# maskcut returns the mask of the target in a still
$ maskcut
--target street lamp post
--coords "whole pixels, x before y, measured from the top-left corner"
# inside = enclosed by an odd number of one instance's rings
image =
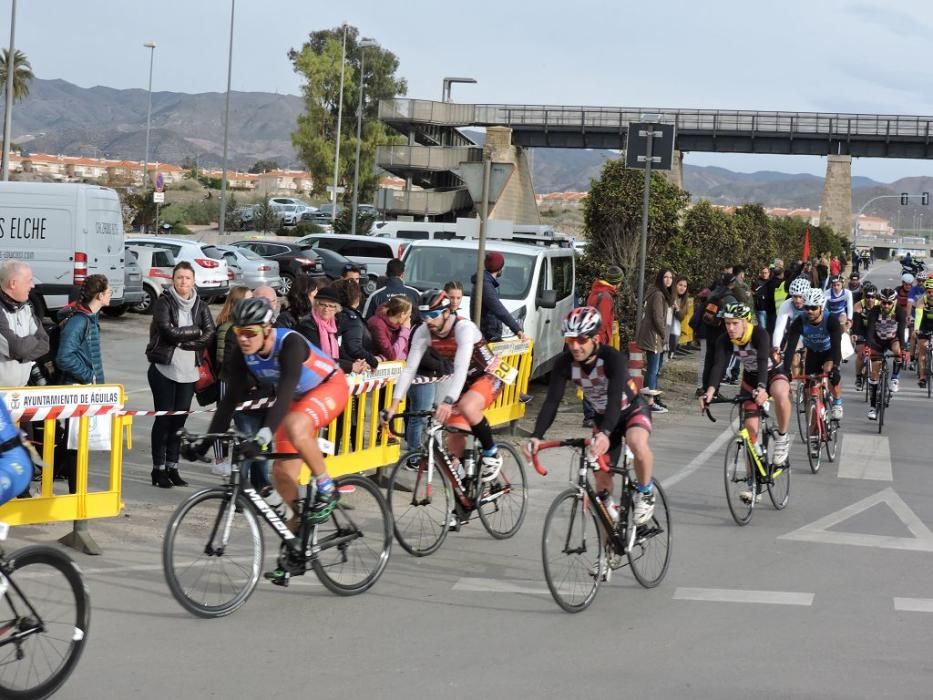
[[[150,49],[150,62],[148,86],[148,97],[147,120],[143,174],[143,190],[144,196],[148,189],[148,166],[150,142],[151,117],[152,95],[151,91],[152,87],[152,81],[155,43],[151,41],[147,41],[142,45],[146,48]],[[143,227],[143,233],[147,233],[147,226],[144,222]]]
[[[343,25],[343,42],[339,91],[338,116],[336,133],[335,156],[334,175],[333,188],[331,194],[331,203],[332,207],[331,216],[332,224],[335,222],[337,205],[336,206],[338,185],[341,135],[342,123],[343,99],[344,80],[346,60],[346,47],[348,26],[345,22]]]
[[[7,57],[7,66],[6,95],[2,158],[0,158],[0,180],[9,181],[9,156],[11,148],[11,138],[12,106],[14,95],[15,61],[15,36],[16,0],[13,0],[11,14],[11,27],[10,40]]]
[[[357,114],[356,153],[354,171],[352,217],[351,224],[351,234],[357,234],[359,172],[361,152],[361,137],[363,106],[365,71],[365,49],[378,46],[374,40],[363,38],[358,45],[361,51],[361,65],[359,83],[359,98]]]
[[[235,7],[235,0],[231,0],[230,32],[228,52],[228,64],[227,85],[225,101],[224,133],[223,148],[223,159],[221,183],[221,195],[218,227],[219,235],[223,237],[225,230],[226,200],[227,170],[228,148],[229,114],[232,68],[232,57]]]

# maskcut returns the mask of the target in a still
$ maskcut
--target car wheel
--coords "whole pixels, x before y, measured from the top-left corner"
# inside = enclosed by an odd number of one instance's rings
[[[103,314],[109,317],[119,317],[125,314],[128,310],[128,306],[124,304],[124,305],[117,307],[103,307],[101,310]]]
[[[151,314],[158,295],[156,294],[154,290],[149,287],[144,287],[144,293],[145,291],[144,299],[132,308],[135,312],[145,314]]]
[[[368,296],[375,292],[378,287],[377,284],[377,277],[370,275],[362,285],[362,290],[365,295]]]
[[[284,297],[288,294],[291,288],[294,283],[295,279],[291,274],[285,273],[287,274],[282,274],[282,284],[281,293]]]

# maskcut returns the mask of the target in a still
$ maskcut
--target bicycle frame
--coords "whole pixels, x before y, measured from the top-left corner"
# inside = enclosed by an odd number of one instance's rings
[[[746,452],[758,473],[755,479],[761,483],[766,483],[783,473],[785,467],[781,466],[773,469],[769,474],[768,467],[773,465],[765,465],[755,448],[750,431],[744,424],[747,417],[742,410],[742,425],[736,433],[736,438],[741,440],[744,444]],[[772,429],[770,422],[770,412],[760,405],[756,411],[760,422],[758,432],[759,440],[764,433],[771,433]],[[750,395],[736,399],[715,400],[711,403],[740,403],[751,399]],[[706,415],[712,422],[716,422],[707,405],[705,409]]]
[[[30,614],[34,621],[27,629],[22,629],[9,636],[0,640],[0,648],[10,644],[17,644],[35,633],[44,631],[45,625],[41,617],[21,588],[17,585],[10,570],[7,559],[4,555],[0,554],[0,572],[6,580],[8,585],[12,588],[28,608]],[[15,597],[6,593],[4,599],[11,609],[17,621],[21,621],[27,617],[16,610]]]

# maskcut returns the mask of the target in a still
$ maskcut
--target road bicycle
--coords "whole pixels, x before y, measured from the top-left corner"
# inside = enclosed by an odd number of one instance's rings
[[[758,442],[754,442],[740,414],[740,426],[735,435],[735,439],[728,443],[724,461],[724,482],[728,506],[733,518],[738,525],[743,526],[750,522],[755,505],[760,501],[762,491],[767,490],[774,509],[781,510],[785,508],[789,499],[791,470],[790,459],[781,466],[774,466],[769,448],[770,443],[776,436],[776,429],[772,423],[767,403],[756,407],[759,419]],[[708,407],[714,403],[739,404],[755,401],[749,393],[741,393],[731,398],[716,397],[705,406],[704,412],[711,421],[717,422]]]
[[[496,539],[510,539],[519,529],[526,515],[528,493],[524,464],[513,446],[497,442],[498,453],[503,459],[502,469],[492,478],[484,478],[480,472],[482,451],[475,437],[460,458],[459,468],[444,445],[443,433],[467,432],[446,426],[434,419],[434,411],[409,411],[395,415],[389,425],[390,432],[404,438],[404,433],[394,430],[395,420],[401,418],[426,418],[423,443],[419,448],[406,453],[392,469],[388,480],[386,498],[394,520],[395,537],[404,550],[415,556],[429,556],[442,545],[451,529],[458,531],[476,515],[488,533]]]
[[[327,590],[339,595],[355,595],[368,590],[382,575],[390,556],[392,538],[389,509],[379,489],[368,477],[349,475],[334,479],[340,498],[327,521],[315,524],[307,517],[315,496],[313,480],[299,499],[298,528],[294,533],[280,515],[241,475],[242,446],[250,437],[235,431],[196,435],[182,433],[182,443],[213,442],[229,447],[232,468],[225,484],[196,492],[179,505],[168,524],[163,542],[162,558],[165,577],[173,596],[189,612],[199,617],[214,618],[231,614],[244,604],[257,586],[263,567],[264,542],[257,514],[269,524],[281,542],[278,564],[290,576],[300,576],[312,569]],[[264,457],[271,460],[297,457],[293,454],[267,453]]]
[[[878,425],[878,433],[882,434],[886,411],[893,397],[890,384],[890,370],[888,364],[888,360],[894,356],[889,351],[885,350],[880,356],[880,367],[877,385],[876,403],[875,405],[877,417],[876,418]],[[866,350],[866,364],[870,366],[876,361],[871,355],[869,350]]]
[[[804,442],[811,471],[815,474],[820,470],[822,454],[824,450],[829,461],[834,462],[838,446],[838,432],[840,428],[840,422],[829,415],[833,401],[828,384],[828,373],[816,373],[799,377],[807,393],[807,413],[803,419],[798,413],[798,422],[803,421]]]
[[[931,381],[931,374],[933,374],[933,338],[923,335],[918,335],[919,338],[926,341],[923,353],[924,366],[921,373],[920,363],[918,361],[918,378],[926,381],[926,386],[927,398],[933,398],[933,381]]]
[[[76,667],[87,641],[90,619],[90,599],[78,567],[67,555],[55,548],[43,545],[30,545],[8,555],[0,551],[0,671],[0,697],[25,700],[36,700],[49,697],[63,685]],[[6,540],[9,525],[0,523],[0,540]]]
[[[658,480],[654,480],[655,508],[652,518],[641,526],[634,523],[634,502],[635,484],[629,472],[629,452],[624,448],[621,466],[610,466],[605,456],[594,460],[588,452],[590,439],[576,438],[557,441],[540,442],[537,453],[532,455],[532,463],[538,473],[545,477],[547,470],[538,462],[541,450],[568,446],[576,450],[578,462],[575,483],[560,493],[551,504],[545,519],[542,540],[542,556],[545,579],[555,602],[565,611],[575,613],[586,609],[594,600],[601,582],[610,578],[611,571],[628,564],[636,580],[645,588],[653,588],[661,582],[669,566],[672,548],[672,523],[666,495]],[[598,469],[621,476],[617,515],[609,512],[604,501],[598,497],[588,475]]]

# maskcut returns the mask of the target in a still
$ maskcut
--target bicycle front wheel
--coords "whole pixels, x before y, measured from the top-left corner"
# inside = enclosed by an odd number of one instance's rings
[[[90,619],[90,600],[79,571],[71,559],[61,551],[47,546],[38,545],[26,547],[14,553],[6,562],[7,590],[0,603],[0,697],[21,700],[31,700],[49,697],[65,682],[75,668],[86,643]]]
[[[808,426],[807,422],[808,408],[811,402],[809,401],[808,390],[805,384],[801,382],[798,384],[795,401],[795,411],[797,418],[798,431],[802,442],[806,445],[808,437]]]
[[[503,463],[500,473],[496,478],[482,487],[477,505],[480,520],[489,534],[496,539],[506,539],[511,537],[520,529],[526,513],[528,494],[526,476],[523,461],[511,445],[500,443],[497,447]]]
[[[786,507],[789,497],[791,470],[790,458],[780,467],[771,465],[772,473],[771,480],[767,487],[769,497],[773,505],[776,510],[781,510]]]
[[[394,523],[395,537],[404,550],[415,556],[428,556],[437,550],[447,537],[452,511],[453,492],[446,475],[435,465],[432,478],[428,480],[427,454],[423,451],[415,451],[404,455],[392,470],[387,488],[387,499]]]
[[[654,480],[655,503],[653,516],[646,524],[635,526],[632,508],[632,498],[629,499],[629,507],[628,522],[636,529],[634,541],[627,551],[628,559],[634,576],[640,585],[646,588],[652,588],[658,585],[665,575],[670,561],[672,542],[671,518],[665,493],[658,482]]]
[[[807,456],[812,473],[816,474],[820,470],[821,464],[823,428],[821,424],[822,419],[819,412],[821,409],[816,402],[811,401],[809,406],[808,415],[808,438],[806,444]]]
[[[263,541],[260,527],[251,505],[243,494],[237,494],[235,505],[226,488],[214,488],[197,492],[180,504],[167,527],[163,542],[163,569],[170,591],[183,608],[194,615],[206,618],[222,617],[233,613],[249,598],[258,583],[263,563]]]
[[[925,377],[927,385],[926,387],[927,391],[927,398],[930,399],[933,395],[933,382],[931,382],[931,370],[933,370],[933,349],[930,348],[933,346],[933,339],[928,341],[928,347],[926,351],[926,356]]]
[[[878,425],[878,433],[882,434],[884,418],[888,401],[888,378],[886,373],[882,372],[879,377],[876,396],[876,406]]]
[[[728,505],[733,518],[738,525],[745,525],[750,521],[756,497],[756,481],[752,472],[754,466],[751,462],[746,450],[745,443],[742,439],[736,439],[728,443],[724,464],[724,482]]]
[[[542,555],[545,578],[549,589],[555,601],[564,610],[571,613],[579,612],[587,608],[595,598],[602,576],[609,566],[608,560],[603,556],[602,537],[593,506],[578,488],[571,487],[559,494],[550,507],[545,520],[542,541]]]
[[[829,462],[834,462],[837,454],[839,438],[840,422],[834,419],[830,419],[827,423],[827,439],[825,445],[826,456]]]
[[[357,475],[347,475],[334,480],[340,492],[340,499],[329,520],[316,527],[316,541],[321,550],[312,562],[313,569],[324,586],[337,595],[354,595],[366,591],[379,579],[389,560],[392,538],[391,517],[388,506],[380,491],[368,478]]]

